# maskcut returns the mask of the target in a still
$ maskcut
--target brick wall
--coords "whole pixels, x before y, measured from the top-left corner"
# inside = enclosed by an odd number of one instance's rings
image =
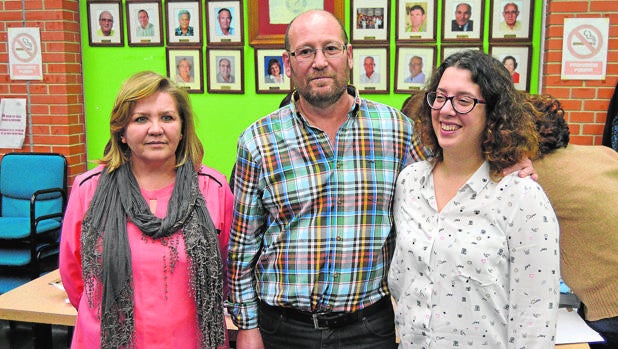
[[[567,114],[571,130],[571,139],[572,143],[587,145],[600,145],[610,99],[618,82],[618,6],[615,0],[595,0],[581,1],[565,0],[557,1],[548,1],[547,8],[544,61],[542,72],[542,93],[548,93],[560,99]],[[606,80],[561,80],[561,68],[563,37],[563,26],[565,18],[598,18],[607,16],[610,20],[607,73]]]
[[[31,145],[28,132],[26,135],[23,148],[18,150],[0,148],[0,154],[15,151],[56,152],[65,155],[69,164],[69,175],[68,184],[72,183],[74,176],[86,170],[86,148],[80,39],[79,0],[47,0],[43,1],[25,0],[1,0],[0,5],[0,57],[0,98],[29,98],[31,111],[32,124],[31,131],[33,140]],[[9,80],[7,27],[39,27],[41,38],[41,49],[43,65],[43,81],[36,81]]]

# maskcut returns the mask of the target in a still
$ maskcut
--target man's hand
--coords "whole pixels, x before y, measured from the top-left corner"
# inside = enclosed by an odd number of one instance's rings
[[[253,328],[255,329],[242,330],[238,330],[236,341],[236,349],[264,349],[264,344],[263,344],[259,328]]]
[[[531,160],[528,158],[526,158],[521,161],[507,168],[502,171],[503,176],[505,176],[516,171],[519,171],[518,175],[520,178],[524,178],[530,176],[533,180],[538,181],[538,175],[535,171]]]

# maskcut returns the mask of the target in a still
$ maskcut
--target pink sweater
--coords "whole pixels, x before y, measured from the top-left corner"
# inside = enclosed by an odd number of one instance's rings
[[[190,292],[190,279],[188,273],[186,256],[184,248],[179,248],[179,259],[173,272],[164,272],[164,263],[170,264],[170,249],[159,242],[146,237],[132,223],[128,223],[127,229],[132,261],[134,289],[135,348],[198,348],[199,334],[194,300]],[[85,294],[82,277],[80,240],[82,220],[96,189],[103,166],[98,167],[78,176],[73,185],[63,224],[60,257],[60,273],[70,301],[79,310],[71,348],[98,348],[100,344],[100,298],[92,309]],[[224,266],[227,256],[227,247],[232,216],[233,197],[224,175],[202,165],[199,171],[199,184],[215,227],[220,230],[219,240]],[[155,216],[162,217],[166,216],[167,206],[173,190],[173,185],[154,191],[141,190],[146,202],[157,201]],[[171,237],[177,240],[177,246],[183,247],[185,243],[180,232]]]

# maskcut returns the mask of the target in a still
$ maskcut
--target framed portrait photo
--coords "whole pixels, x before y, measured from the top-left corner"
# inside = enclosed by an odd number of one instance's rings
[[[436,11],[437,5],[435,0],[425,0],[421,1],[413,0],[397,0],[396,23],[396,40],[398,43],[431,41],[436,41]]]
[[[87,4],[88,29],[89,33],[89,46],[124,46],[124,40],[123,17],[121,1],[88,1]]]
[[[126,0],[126,7],[128,35],[128,46],[163,46],[163,33],[161,28],[162,20],[162,8],[161,1],[135,0]]]
[[[491,0],[492,18],[489,32],[491,41],[506,41],[510,42],[517,41],[530,41],[532,33],[532,16],[534,5],[534,0]]]
[[[477,45],[442,45],[441,49],[440,62],[444,60],[449,56],[455,53],[460,51],[471,50],[478,50],[482,51],[483,49],[481,44]]]
[[[247,2],[248,18],[248,36],[249,44],[253,46],[273,45],[278,45],[282,47],[284,43],[284,36],[288,23],[299,14],[311,9],[320,9],[328,11],[332,13],[343,23],[345,23],[344,0],[251,0]]]
[[[256,93],[288,93],[291,89],[291,80],[286,76],[282,56],[282,49],[270,48],[257,48],[253,51],[255,52],[256,76]]]
[[[481,41],[483,32],[484,4],[484,0],[443,0],[443,24],[442,37],[443,41],[457,42],[468,41]]]
[[[390,11],[389,0],[350,0],[350,12],[351,14],[350,23],[351,43],[365,43],[388,44],[390,28],[389,24],[390,18]]]
[[[204,93],[203,82],[203,61],[201,51],[199,48],[192,49],[184,49],[166,48],[167,56],[167,71],[168,77],[172,80],[179,86],[186,89],[190,93]]]
[[[232,45],[238,46],[243,44],[243,17],[241,1],[211,1],[207,2],[207,11],[206,18],[208,38],[208,44],[221,46]]]
[[[244,80],[242,76],[243,68],[243,48],[207,48],[208,89],[208,93],[236,93],[240,94],[244,93]]]
[[[351,73],[351,82],[363,93],[388,93],[389,87],[389,47],[369,48],[362,48],[356,47],[354,50],[354,67]]]
[[[396,56],[395,77],[396,75],[395,86],[395,92],[400,93],[410,93],[416,90],[423,89],[427,81],[431,76],[436,60],[436,51],[435,47],[421,46],[398,46]]]
[[[502,62],[511,75],[515,88],[522,91],[529,91],[530,83],[529,78],[530,74],[531,50],[531,45],[513,46],[503,45],[505,46],[494,45],[490,47],[490,55]]]
[[[166,3],[167,27],[167,44],[170,46],[202,46],[202,22],[201,1],[172,1],[168,0]]]

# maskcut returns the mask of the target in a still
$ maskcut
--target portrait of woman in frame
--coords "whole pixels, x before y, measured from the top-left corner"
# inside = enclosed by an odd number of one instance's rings
[[[87,6],[87,11],[89,35],[89,46],[124,46],[124,40],[123,17],[121,1],[88,1]]]
[[[436,51],[435,47],[421,46],[397,46],[395,73],[396,78],[395,83],[395,93],[409,93],[415,90],[423,89],[427,80],[431,75],[435,65],[436,55]]]
[[[511,75],[515,88],[522,91],[529,91],[530,80],[529,78],[530,74],[531,46],[529,45],[516,46],[508,45],[492,45],[490,48],[490,55],[502,62]]]
[[[163,46],[163,34],[161,26],[162,22],[162,8],[161,1],[135,0],[126,0],[126,7],[128,35],[128,46]]]
[[[167,27],[167,44],[170,46],[202,46],[202,22],[201,1],[166,1]]]
[[[490,41],[530,41],[532,32],[532,10],[534,7],[534,0],[525,1],[519,0],[491,0],[492,18],[490,30]]]
[[[412,42],[435,41],[436,37],[436,30],[435,26],[436,20],[436,15],[435,10],[437,7],[435,0],[414,1],[408,0],[397,0],[397,12],[396,16],[397,20],[396,41],[401,43]]]
[[[208,39],[208,44],[218,45],[222,46],[229,45],[237,46],[243,44],[243,20],[242,5],[241,1],[209,1],[207,4],[207,15],[206,15]]]
[[[203,61],[200,49],[185,49],[167,48],[167,69],[168,77],[179,86],[185,88],[190,93],[204,93],[203,82]]]
[[[442,15],[443,21],[442,40],[451,42],[474,41],[481,41],[483,32],[484,22],[483,24],[484,12],[484,0],[444,0],[443,5],[443,11]]]
[[[243,64],[243,48],[207,48],[208,93],[236,93],[240,94],[244,93]]]
[[[389,42],[390,22],[389,0],[378,1],[362,0],[350,0],[350,7],[351,15],[350,25],[351,43],[376,44],[386,44]]]
[[[284,64],[282,58],[282,49],[272,48],[255,48],[256,76],[256,93],[288,93],[291,89],[291,81],[285,74]]]

